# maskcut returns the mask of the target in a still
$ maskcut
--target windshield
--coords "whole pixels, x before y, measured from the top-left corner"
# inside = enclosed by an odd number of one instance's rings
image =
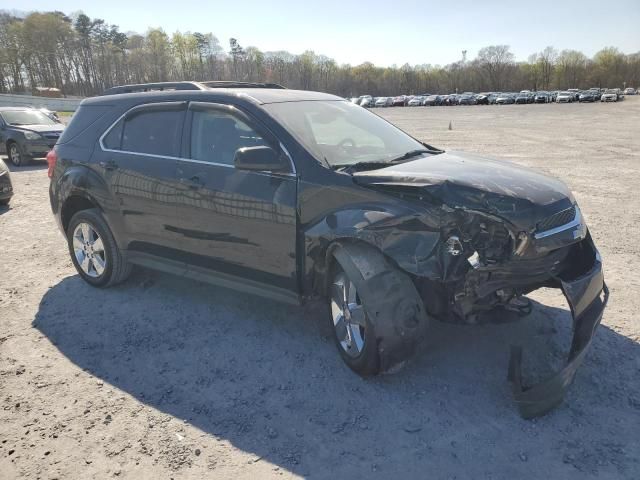
[[[344,101],[299,101],[268,104],[264,106],[267,112],[286,127],[302,145],[320,161],[324,160],[331,166],[351,165],[360,162],[380,162],[389,161],[414,150],[425,150],[425,146],[396,127],[369,111]]]
[[[3,111],[1,114],[6,123],[10,125],[57,125],[54,121],[44,114],[35,110],[11,110],[9,111]]]

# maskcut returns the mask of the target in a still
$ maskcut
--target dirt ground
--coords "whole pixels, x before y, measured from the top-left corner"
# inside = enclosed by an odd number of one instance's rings
[[[139,269],[126,284],[107,290],[92,289],[77,277],[50,211],[45,163],[12,171],[16,194],[9,208],[0,213],[0,478],[127,478],[327,478],[542,479],[640,478],[640,282],[637,271],[640,254],[640,129],[640,96],[615,104],[589,104],[378,109],[382,115],[431,145],[498,156],[560,176],[573,189],[604,259],[611,300],[593,344],[564,405],[543,418],[525,422],[515,411],[506,379],[509,344],[525,345],[525,366],[541,374],[560,364],[570,345],[570,317],[562,296],[556,291],[535,292],[533,314],[520,321],[468,327],[435,323],[422,353],[400,373],[365,381],[343,366],[320,309],[290,307],[187,280]]]

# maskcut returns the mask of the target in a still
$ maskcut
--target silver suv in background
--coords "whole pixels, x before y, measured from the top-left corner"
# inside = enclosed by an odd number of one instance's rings
[[[56,121],[41,111],[27,107],[0,107],[0,153],[8,155],[10,162],[15,166],[20,166],[28,164],[32,158],[44,158],[53,147],[64,129],[64,125]]]

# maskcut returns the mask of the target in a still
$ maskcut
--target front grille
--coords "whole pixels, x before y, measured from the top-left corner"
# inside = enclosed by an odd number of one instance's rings
[[[538,232],[543,232],[566,224],[574,220],[576,213],[576,208],[577,207],[573,206],[569,208],[556,213],[544,219],[538,223],[536,227]]]
[[[44,133],[41,135],[48,139],[53,139],[57,140],[59,138],[60,134],[61,133],[55,132],[51,132],[47,133]]]

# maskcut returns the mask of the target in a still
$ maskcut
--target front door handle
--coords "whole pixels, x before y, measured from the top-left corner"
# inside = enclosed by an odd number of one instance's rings
[[[188,188],[193,189],[197,189],[201,188],[204,184],[198,176],[193,176],[189,178],[180,178],[180,183],[187,186]]]
[[[106,170],[115,170],[119,167],[118,166],[116,162],[112,160],[108,160],[110,161],[102,161],[98,164]]]

